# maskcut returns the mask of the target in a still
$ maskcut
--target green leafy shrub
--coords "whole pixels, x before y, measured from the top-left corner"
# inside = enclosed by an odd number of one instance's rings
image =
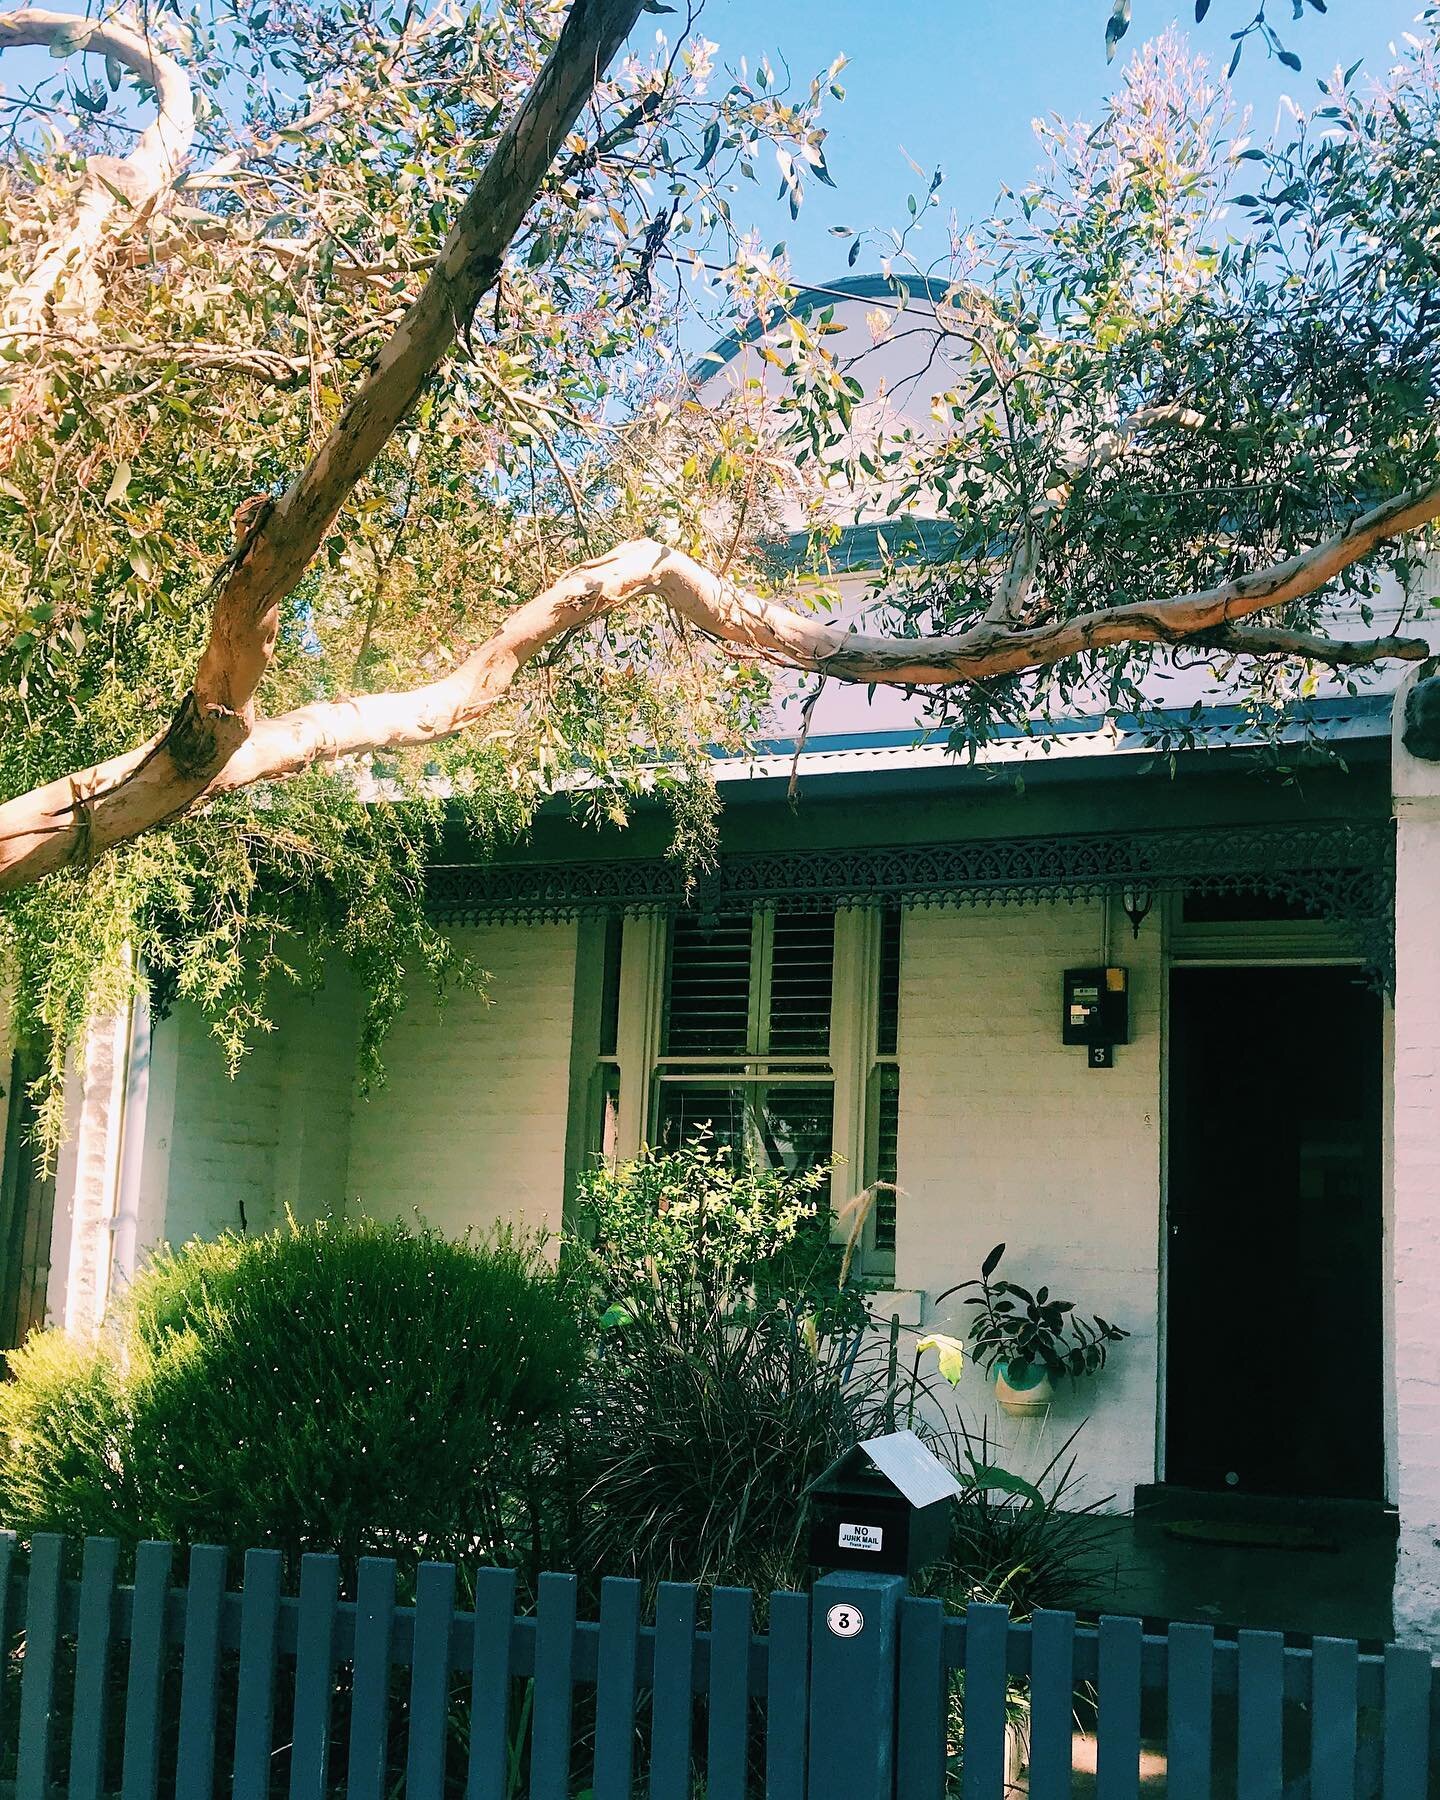
[[[582,1175],[576,1209],[580,1238],[575,1252],[586,1261],[602,1313],[654,1312],[676,1332],[690,1337],[718,1319],[775,1311],[805,1322],[820,1336],[844,1335],[868,1322],[863,1293],[850,1279],[844,1246],[831,1242],[831,1216],[822,1199],[828,1171],[822,1166],[794,1174],[749,1161],[703,1134],[672,1152],[653,1151],[616,1166],[598,1166]]]
[[[12,1358],[15,1379],[0,1395],[0,1517],[23,1534],[46,1529],[278,1548],[292,1560],[305,1550],[335,1550],[350,1568],[361,1554],[530,1562],[543,1553],[533,1502],[550,1436],[571,1405],[583,1360],[570,1288],[533,1243],[503,1235],[481,1243],[369,1223],[314,1225],[196,1244],[162,1255],[136,1283],[109,1336],[92,1352],[51,1331]]]
[[[130,1442],[127,1385],[111,1345],[81,1343],[60,1330],[34,1333],[23,1347],[6,1353],[13,1379],[0,1383],[0,1521],[27,1537],[35,1530],[54,1530],[76,1537],[102,1530],[135,1539],[143,1509],[128,1448]]]

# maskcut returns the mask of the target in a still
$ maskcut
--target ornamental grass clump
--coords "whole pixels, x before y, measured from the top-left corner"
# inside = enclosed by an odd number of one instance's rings
[[[11,1355],[13,1380],[0,1388],[0,1519],[26,1537],[38,1530],[277,1549],[293,1564],[305,1550],[336,1551],[348,1572],[362,1554],[393,1555],[408,1567],[421,1557],[529,1563],[541,1553],[533,1499],[554,1431],[571,1404],[582,1361],[570,1286],[531,1241],[507,1235],[460,1240],[369,1222],[314,1224],[188,1246],[161,1255],[137,1281],[99,1346],[88,1350],[53,1330]]]
[[[590,1172],[583,1182],[579,1212],[588,1241],[572,1250],[602,1328],[568,1468],[579,1568],[655,1581],[671,1579],[749,1584],[762,1591],[803,1577],[804,1490],[836,1456],[880,1424],[886,1400],[884,1359],[861,1352],[867,1317],[864,1297],[850,1280],[843,1248],[832,1244],[823,1168],[795,1174],[758,1165],[705,1136],[677,1150]]]

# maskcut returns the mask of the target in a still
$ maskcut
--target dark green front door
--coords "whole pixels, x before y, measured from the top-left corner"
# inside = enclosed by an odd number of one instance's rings
[[[1170,1483],[1239,1493],[1383,1500],[1382,1001],[1354,970],[1320,967],[1176,969],[1170,994],[1166,1351],[1166,1478]]]

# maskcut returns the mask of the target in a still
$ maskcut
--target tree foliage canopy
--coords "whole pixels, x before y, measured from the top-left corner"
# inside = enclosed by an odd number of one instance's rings
[[[410,967],[455,974],[423,914],[423,869],[448,809],[485,841],[522,831],[538,800],[583,770],[585,803],[610,816],[656,785],[674,800],[680,852],[703,857],[713,828],[706,754],[755,730],[773,665],[924,689],[955,740],[974,745],[1007,719],[1039,723],[1078,692],[1116,710],[1147,706],[1142,676],[1177,643],[1260,666],[1259,693],[1284,698],[1316,666],[1424,655],[1423,640],[1395,633],[1351,644],[1385,568],[1409,569],[1440,506],[1434,435],[1440,119],[1433,28],[1385,83],[1338,74],[1284,142],[1252,141],[1217,81],[1173,39],[1141,51],[1093,126],[1046,127],[1043,172],[973,227],[945,217],[938,175],[897,232],[855,234],[852,249],[890,277],[875,335],[926,340],[932,419],[897,420],[833,348],[833,315],[746,226],[747,178],[778,182],[793,208],[828,172],[823,108],[842,97],[840,60],[808,81],[736,62],[677,17],[609,65],[640,0],[392,8],[369,0],[84,20],[31,10],[0,15],[0,44],[45,44],[55,73],[19,100],[0,171],[0,347],[9,380],[0,462],[0,884],[26,1017],[61,1049],[124,961],[208,1007],[234,1055],[263,1016],[265,983],[282,968],[305,980],[337,949],[360,969],[375,1049]],[[843,520],[921,516],[946,527],[930,560],[884,570],[879,637],[827,620],[826,548]],[[754,332],[760,374],[702,406],[686,363],[701,317],[724,315]],[[798,520],[810,522],[816,583],[798,590],[772,572],[766,541]]]

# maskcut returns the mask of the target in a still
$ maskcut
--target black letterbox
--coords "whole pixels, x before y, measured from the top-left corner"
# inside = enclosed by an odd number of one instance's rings
[[[910,1430],[863,1442],[843,1455],[810,1485],[810,1563],[821,1570],[857,1570],[885,1574],[913,1575],[945,1554],[949,1543],[952,1502],[961,1489],[954,1476]]]

